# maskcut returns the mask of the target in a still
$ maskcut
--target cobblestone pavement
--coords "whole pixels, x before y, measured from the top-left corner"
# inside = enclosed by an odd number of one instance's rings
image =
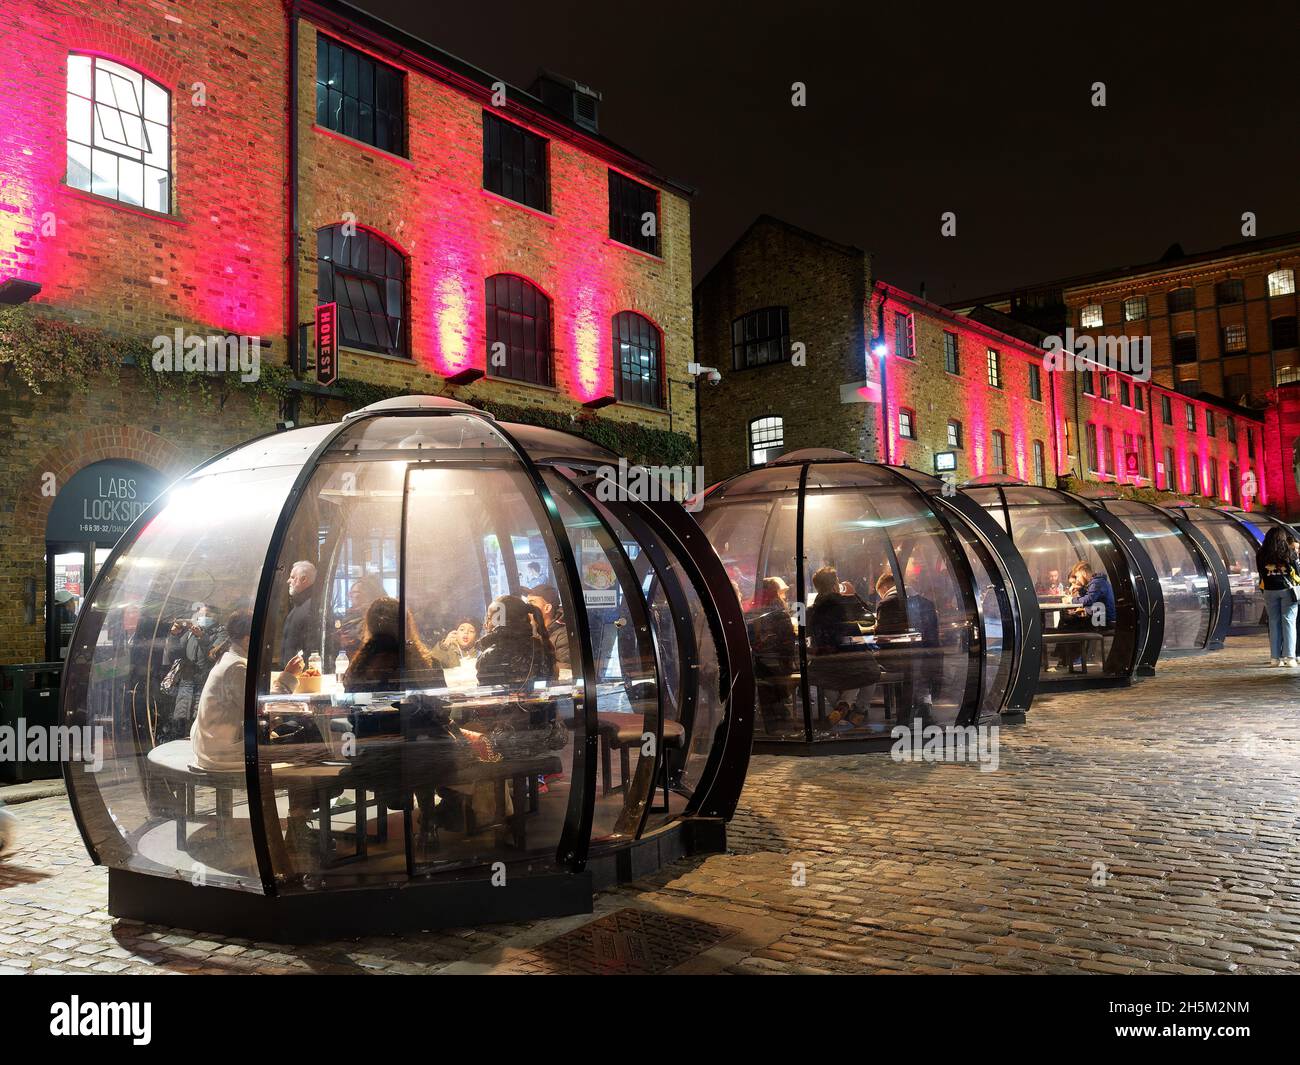
[[[684,860],[654,876],[599,896],[595,915],[398,938],[372,938],[301,947],[281,947],[114,920],[106,912],[106,874],[89,864],[63,799],[44,799],[18,806],[27,844],[0,869],[0,972],[562,972],[594,967],[607,971],[735,972],[1228,973],[1300,972],[1300,675],[1262,667],[1264,643],[1236,638],[1218,655],[1163,663],[1159,675],[1127,690],[1076,694],[1036,702],[1025,725],[1001,730],[1000,767],[893,762],[886,754],[813,758],[755,757],[727,854]],[[804,864],[806,884],[795,887],[796,862]]]

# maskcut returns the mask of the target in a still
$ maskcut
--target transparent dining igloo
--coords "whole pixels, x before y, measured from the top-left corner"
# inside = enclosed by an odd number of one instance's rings
[[[731,578],[736,600],[744,605],[753,652],[758,705],[754,747],[768,751],[868,749],[888,743],[897,726],[968,725],[1023,715],[1030,703],[1038,670],[1039,624],[1030,578],[1008,537],[983,510],[932,477],[908,469],[863,462],[837,450],[799,450],[710,488],[698,518]]]
[[[110,869],[110,910],[120,916],[282,940],[496,921],[590,910],[594,890],[688,852],[720,848],[747,769],[753,718],[753,682],[743,617],[721,565],[686,509],[671,499],[634,499],[613,480],[619,458],[575,435],[497,421],[461,403],[430,397],[407,397],[372,405],[336,423],[278,432],[222,454],[173,485],[122,539],[92,590],[76,627],[62,694],[62,721],[104,730],[103,765],[68,763],[66,783],[90,855]]]

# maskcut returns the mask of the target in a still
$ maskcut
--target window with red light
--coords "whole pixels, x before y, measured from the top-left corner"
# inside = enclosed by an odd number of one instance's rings
[[[907,408],[900,408],[898,416],[899,428],[899,434],[901,438],[912,440],[916,439],[916,431],[915,412]]]
[[[530,131],[485,112],[483,116],[483,187],[492,192],[543,212],[549,211],[548,143],[546,139]]]
[[[650,407],[662,408],[664,404],[662,384],[661,333],[648,318],[634,312],[623,311],[613,317],[612,327],[616,398],[620,401]]]
[[[346,346],[384,354],[405,356],[408,350],[404,320],[406,286],[404,257],[398,249],[373,232],[339,224],[318,229],[318,303],[337,302],[340,340]]]
[[[1004,432],[994,429],[991,434],[991,466],[993,471],[999,473],[1005,473],[1007,469],[1006,448],[1006,438]]]
[[[516,275],[500,274],[486,278],[487,372],[491,376],[547,386],[554,384],[551,307],[549,298],[532,283]]]
[[[1103,459],[1104,465],[1104,472],[1108,474],[1113,474],[1116,472],[1115,465],[1115,455],[1114,434],[1113,429],[1109,427],[1105,427],[1103,431],[1104,449]]]
[[[1088,470],[1097,473],[1100,469],[1097,429],[1094,423],[1088,422],[1085,427],[1086,435],[1086,447],[1087,453],[1086,457]]]
[[[609,170],[609,236],[618,242],[654,255],[660,255],[659,218],[659,192],[655,189],[635,181],[614,170]]]
[[[1169,491],[1177,491],[1178,488],[1174,449],[1167,446],[1164,450],[1164,488]]]
[[[170,94],[160,85],[129,68],[107,59],[70,53],[67,60],[66,185],[123,203],[162,213],[171,213]]]

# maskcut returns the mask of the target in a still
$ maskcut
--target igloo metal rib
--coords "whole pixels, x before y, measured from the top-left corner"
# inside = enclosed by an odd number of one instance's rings
[[[596,486],[618,457],[567,433],[499,423],[463,404],[426,396],[378,403],[338,423],[269,435],[220,455],[171,487],[123,538],[92,588],[76,629],[62,693],[62,721],[106,729],[108,755],[99,773],[72,762],[65,772],[76,820],[93,859],[110,869],[110,909],[116,915],[284,940],[589,911],[593,889],[687,852],[721,847],[745,776],[752,732],[753,681],[743,618],[721,565],[688,513],[674,501],[639,501]],[[185,661],[204,656],[201,681]]]
[[[896,726],[963,725],[1022,715],[1032,699],[1040,652],[1039,623],[1029,575],[1005,532],[974,502],[948,490],[940,480],[903,468],[861,462],[842,452],[817,449],[794,452],[711,488],[698,520],[730,574],[737,599],[745,604],[754,659],[759,718],[755,728],[755,749],[786,752],[839,751],[889,745]]]

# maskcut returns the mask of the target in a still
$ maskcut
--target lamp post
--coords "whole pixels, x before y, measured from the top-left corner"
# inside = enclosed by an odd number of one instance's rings
[[[873,340],[871,347],[872,354],[876,356],[880,375],[881,395],[881,419],[883,439],[883,457],[886,465],[891,464],[890,427],[890,421],[888,407],[887,376],[887,345],[884,338],[881,334]]]

